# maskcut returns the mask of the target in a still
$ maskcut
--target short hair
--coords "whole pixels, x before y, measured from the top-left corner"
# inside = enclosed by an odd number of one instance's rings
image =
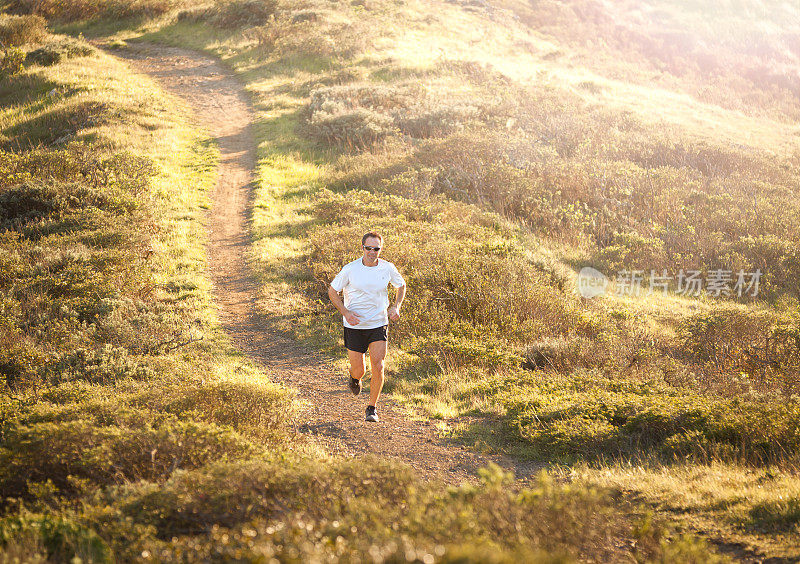
[[[369,232],[363,235],[362,240],[362,246],[365,244],[367,239],[370,238],[375,238],[382,242],[382,236],[376,232],[372,231]]]

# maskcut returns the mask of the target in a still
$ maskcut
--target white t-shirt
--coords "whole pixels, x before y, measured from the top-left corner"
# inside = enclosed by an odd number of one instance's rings
[[[389,323],[387,309],[389,307],[388,290],[389,283],[398,288],[405,285],[405,281],[397,269],[392,263],[379,258],[377,265],[370,267],[364,265],[361,257],[344,266],[331,283],[331,287],[338,292],[343,291],[345,307],[356,315],[360,319],[358,325],[350,325],[343,316],[344,326],[356,329],[370,329],[384,326]]]

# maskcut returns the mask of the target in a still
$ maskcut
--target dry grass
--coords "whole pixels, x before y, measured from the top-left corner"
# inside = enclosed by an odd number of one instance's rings
[[[703,14],[664,3],[622,13],[623,34],[611,23],[624,8],[580,0],[562,5],[506,3],[518,15],[470,2],[373,2],[335,7],[312,0],[301,5],[280,4],[269,23],[244,22],[242,32],[204,29],[201,17],[187,16],[150,37],[212,50],[241,74],[257,102],[261,148],[252,255],[263,279],[266,311],[292,314],[295,333],[332,348],[335,318],[319,290],[351,252],[349,241],[376,224],[389,234],[386,257],[404,266],[413,289],[394,341],[406,348],[392,367],[393,390],[454,428],[460,416],[491,417],[520,452],[602,462],[612,456],[626,460],[737,460],[755,466],[771,460],[791,469],[797,373],[794,343],[798,264],[797,151],[792,84],[779,84],[766,63],[784,56],[769,49],[780,38],[793,37],[792,19],[773,21],[763,13],[765,33],[752,31],[766,51],[744,57],[740,34],[725,38],[726,30],[742,22],[726,7],[705,31]],[[770,268],[761,290],[770,305],[665,296],[615,297],[586,302],[574,296],[574,272],[587,263],[612,273],[618,268]],[[767,532],[744,527],[742,535],[772,551],[781,543],[779,529],[795,524],[794,502],[766,498],[743,510]],[[683,37],[667,49],[676,26],[696,31],[715,52]],[[652,34],[658,9],[669,34]],[[452,243],[452,254],[430,242]],[[750,66],[721,66],[737,58]],[[676,498],[689,492],[674,486]]]
[[[579,481],[600,486],[618,489],[624,495],[642,496],[660,510],[668,512],[690,530],[706,530],[710,535],[741,543],[744,548],[758,552],[764,550],[777,557],[794,558],[800,550],[797,540],[796,500],[800,494],[800,485],[795,474],[783,472],[775,468],[753,469],[720,464],[704,465],[679,465],[647,467],[614,465],[604,468],[578,468],[574,472]]]
[[[1,6],[8,12],[20,14],[27,14],[61,22],[69,22],[102,18],[114,19],[119,18],[148,18],[160,16],[190,3],[186,0],[137,0],[133,1],[119,0],[71,0],[67,2],[60,0],[5,0]]]
[[[37,43],[43,40],[47,35],[47,29],[46,20],[40,16],[36,15],[18,16],[4,14],[0,19],[0,44],[5,48]]]

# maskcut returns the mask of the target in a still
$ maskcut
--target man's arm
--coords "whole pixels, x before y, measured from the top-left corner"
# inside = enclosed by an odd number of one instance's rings
[[[393,321],[399,320],[400,316],[400,311],[406,292],[406,284],[396,289],[396,297],[395,304],[387,310],[389,318]]]
[[[360,322],[359,318],[345,307],[342,299],[337,291],[330,285],[328,287],[328,294],[331,301],[336,308],[345,318],[350,325],[356,325]]]

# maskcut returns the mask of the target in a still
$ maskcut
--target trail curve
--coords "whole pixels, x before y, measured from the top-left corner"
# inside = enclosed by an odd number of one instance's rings
[[[412,420],[387,396],[382,397],[380,408],[381,423],[373,424],[364,422],[365,397],[354,398],[347,389],[345,377],[332,368],[329,361],[286,336],[271,329],[255,308],[258,287],[245,258],[250,239],[248,228],[256,161],[256,141],[252,126],[254,116],[246,91],[234,75],[217,61],[198,52],[152,44],[129,43],[127,47],[113,54],[127,60],[134,69],[155,78],[165,90],[186,101],[193,110],[199,123],[216,139],[221,156],[216,187],[212,195],[212,208],[207,217],[207,253],[209,274],[213,284],[213,295],[219,310],[221,324],[237,348],[265,368],[278,383],[294,388],[308,406],[295,423],[296,431],[322,443],[330,454],[357,456],[368,452],[397,458],[411,465],[425,478],[437,477],[451,483],[474,479],[478,468],[492,460],[523,475],[529,475],[538,465],[516,464],[509,459],[478,455],[441,438],[432,422]]]

